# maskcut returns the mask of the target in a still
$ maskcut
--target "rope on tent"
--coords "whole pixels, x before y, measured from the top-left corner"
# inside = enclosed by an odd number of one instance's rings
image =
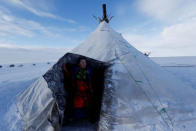
[[[137,80],[136,80],[132,74],[125,65],[119,57],[117,51],[116,53],[116,48],[115,51],[115,55],[116,57],[125,68],[127,71],[129,75],[135,82],[138,87],[141,88],[141,89],[146,97],[147,97],[148,101],[152,104],[152,106],[155,110],[161,117],[162,119],[171,130],[173,131],[173,125],[171,121],[170,121],[172,125],[172,127],[170,127],[170,124],[168,124],[167,120],[163,117],[161,112],[157,110],[156,106],[154,105],[150,98],[142,87],[139,86],[141,85],[139,85]]]
[[[139,69],[142,73],[144,77],[148,83],[148,84],[155,93],[156,96],[161,106],[163,107],[163,105],[159,97],[157,92],[156,91],[153,87],[150,81],[144,72],[141,68],[141,67],[138,62],[135,63],[138,65]],[[171,123],[172,127],[173,127],[174,124],[173,123],[171,118],[165,108],[163,108],[162,107],[161,112],[166,113],[166,114],[168,118]],[[136,61],[136,56],[134,57],[135,59]]]
[[[138,64],[139,69],[148,83],[148,84],[152,89],[155,93],[157,98],[158,98],[158,100],[161,106],[163,107],[163,105],[159,97],[156,92],[156,91],[152,86],[149,79],[148,78],[145,74],[143,70],[141,68],[139,64],[136,60],[136,57],[138,56],[134,55],[133,58],[135,59],[137,66]],[[174,124],[173,123],[171,118],[164,107],[163,109],[162,107],[161,112],[166,113],[167,116],[172,125],[172,128]],[[122,54],[120,57],[125,55],[128,54],[133,54],[129,51],[128,50],[126,54]],[[122,45],[128,48],[130,48],[130,47],[126,45]],[[115,56],[116,54],[116,49],[115,51]],[[142,82],[140,81],[135,81],[138,82]]]
[[[148,83],[148,84],[152,89],[155,93],[156,97],[157,97],[159,102],[162,107],[163,107],[163,105],[157,93],[156,94],[156,90],[152,87],[152,85],[150,81],[144,72],[139,64],[136,59],[137,56],[135,55],[132,57],[135,59],[137,66],[138,64],[139,69]],[[162,108],[160,111],[164,113],[166,113],[166,114],[168,118],[171,123],[172,127],[173,127],[174,124],[173,123],[171,118],[165,108]],[[122,54],[120,57],[125,55],[128,54],[133,54],[128,50],[126,54]],[[128,44],[124,44],[122,45],[130,49],[130,45],[129,44],[127,45]],[[115,45],[119,46],[121,45],[117,44]],[[140,81],[135,81],[138,82],[142,82]],[[127,42],[122,42],[124,43],[125,43]],[[116,49],[115,52],[116,54]],[[123,41],[119,41],[121,42]]]

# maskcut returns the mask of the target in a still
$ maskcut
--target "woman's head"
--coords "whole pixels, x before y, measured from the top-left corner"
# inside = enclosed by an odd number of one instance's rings
[[[87,62],[85,58],[80,58],[78,62],[78,64],[80,68],[85,69],[87,66]]]

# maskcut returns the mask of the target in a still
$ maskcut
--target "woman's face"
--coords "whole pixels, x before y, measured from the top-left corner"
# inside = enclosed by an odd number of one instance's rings
[[[85,69],[87,65],[86,60],[85,59],[81,59],[79,64],[80,68]]]

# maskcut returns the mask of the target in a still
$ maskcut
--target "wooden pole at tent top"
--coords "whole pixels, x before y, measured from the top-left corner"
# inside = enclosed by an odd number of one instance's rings
[[[103,11],[103,15],[102,18],[94,16],[93,16],[98,22],[99,20],[99,24],[100,23],[104,21],[107,23],[111,22],[109,21],[114,17],[112,16],[108,16],[107,13],[106,4],[103,4],[102,7]]]
[[[103,11],[103,16],[102,21],[107,21],[105,22],[109,23],[109,20],[107,16],[106,4],[104,4],[102,5]]]

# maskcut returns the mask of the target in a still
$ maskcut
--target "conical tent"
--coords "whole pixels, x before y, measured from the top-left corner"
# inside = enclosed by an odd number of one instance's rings
[[[163,130],[187,130],[191,131],[196,130],[193,125],[196,123],[195,118],[196,104],[195,100],[196,96],[196,91],[186,85],[164,70],[158,65],[153,62],[150,58],[144,55],[128,43],[120,34],[116,32],[105,22],[101,22],[97,29],[81,44],[63,57],[45,74],[20,95],[16,104],[17,106],[17,119],[12,121],[12,127],[25,130],[56,130],[60,129],[58,120],[62,119],[64,108],[66,105],[66,92],[64,89],[63,81],[62,64],[68,61],[71,62],[75,62],[80,55],[85,56],[90,63],[92,62],[92,66],[106,67],[104,78],[104,85],[100,116],[97,127],[93,130],[107,131],[114,130],[142,130],[146,131]]]

